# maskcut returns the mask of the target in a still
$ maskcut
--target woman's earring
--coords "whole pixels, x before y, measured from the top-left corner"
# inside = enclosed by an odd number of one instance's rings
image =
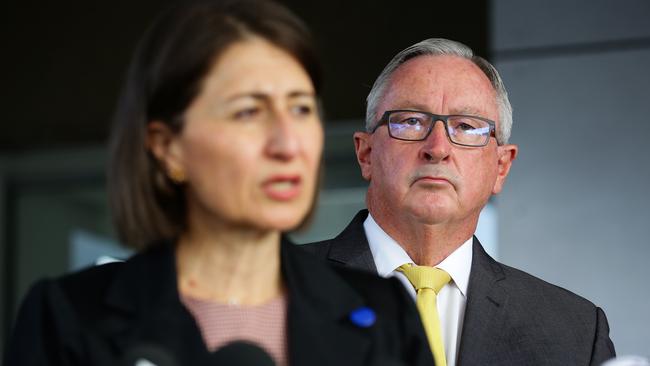
[[[175,184],[180,185],[184,183],[185,183],[186,179],[185,173],[180,169],[176,168],[170,168],[168,171],[168,175],[169,177]]]

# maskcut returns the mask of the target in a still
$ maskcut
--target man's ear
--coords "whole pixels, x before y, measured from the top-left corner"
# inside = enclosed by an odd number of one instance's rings
[[[371,152],[372,148],[371,143],[371,135],[366,132],[355,132],[353,136],[354,140],[355,150],[357,158],[361,171],[362,175],[365,180],[370,181],[371,179]]]
[[[153,121],[147,124],[146,142],[146,146],[160,164],[170,178],[174,179],[185,174],[182,162],[182,156],[180,147],[178,143],[178,134],[174,133],[168,125],[159,121]]]
[[[514,160],[516,159],[518,152],[518,145],[508,144],[497,147],[498,161],[498,167],[497,178],[494,186],[492,192],[494,194],[500,193],[504,185],[510,169]]]

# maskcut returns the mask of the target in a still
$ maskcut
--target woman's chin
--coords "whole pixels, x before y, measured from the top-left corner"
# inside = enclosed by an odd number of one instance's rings
[[[291,231],[297,228],[302,222],[304,218],[304,215],[297,217],[279,217],[269,218],[266,222],[265,227],[271,230],[275,230],[283,232]]]
[[[274,210],[264,213],[260,219],[259,223],[264,227],[271,230],[275,230],[284,232],[294,230],[303,223],[307,214],[306,210],[300,209],[302,210]]]

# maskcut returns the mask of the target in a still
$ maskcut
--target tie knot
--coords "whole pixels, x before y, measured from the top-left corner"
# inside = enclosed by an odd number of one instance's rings
[[[410,264],[405,264],[396,269],[402,272],[409,280],[416,290],[419,290],[425,288],[432,289],[437,294],[443,286],[450,281],[450,275],[445,271],[441,269],[433,267],[412,265]]]

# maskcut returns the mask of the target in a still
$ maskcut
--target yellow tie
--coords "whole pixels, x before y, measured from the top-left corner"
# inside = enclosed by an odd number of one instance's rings
[[[443,270],[432,267],[405,264],[396,269],[405,275],[417,291],[417,297],[416,302],[425,331],[437,366],[447,366],[437,307],[436,297],[441,288],[450,281],[450,277],[448,273]]]

